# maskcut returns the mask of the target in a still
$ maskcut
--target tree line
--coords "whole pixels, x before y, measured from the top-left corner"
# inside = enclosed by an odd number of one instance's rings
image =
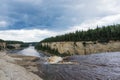
[[[4,41],[8,44],[23,44],[25,42],[19,41]]]
[[[55,42],[70,41],[75,41],[73,42],[80,41],[103,41],[116,40],[120,40],[120,24],[116,24],[118,25],[112,25],[100,27],[98,27],[95,29],[90,29],[86,31],[81,30],[83,31],[77,31],[72,33],[68,33],[63,35],[59,35],[54,37],[47,38],[41,41],[42,42]]]

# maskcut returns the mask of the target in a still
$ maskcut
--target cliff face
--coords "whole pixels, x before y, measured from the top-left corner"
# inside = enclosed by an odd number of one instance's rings
[[[5,49],[9,47],[7,46],[15,47],[13,48],[17,49],[21,48],[21,44],[6,44],[6,42],[0,42],[0,50],[4,50]]]
[[[21,47],[20,48],[21,44],[7,44],[7,46],[11,46],[15,48],[16,49],[22,48]]]
[[[6,47],[6,43],[4,42],[0,42],[0,50],[7,48]]]
[[[71,54],[83,54],[81,55],[94,53],[105,52],[120,51],[120,41],[110,41],[109,43],[105,43],[91,42],[84,42],[86,43],[82,42],[57,42],[45,43],[41,43],[43,47],[44,46],[48,46],[52,49],[54,49],[58,50],[59,53],[64,54],[64,53]]]

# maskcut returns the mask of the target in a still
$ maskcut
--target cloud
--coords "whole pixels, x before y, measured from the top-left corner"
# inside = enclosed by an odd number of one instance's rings
[[[114,24],[119,24],[120,18],[120,14],[118,14],[114,15],[107,16],[100,18],[100,17],[93,19],[84,21],[84,22],[79,25],[75,26],[69,28],[66,32],[72,32],[78,30],[84,30],[93,29],[97,27],[97,26],[100,27]]]
[[[101,3],[99,4],[102,4],[98,6],[98,8],[101,12],[105,12],[109,14],[112,13],[120,13],[120,7],[119,9],[120,5],[119,6],[120,1],[118,0],[101,0]]]
[[[1,32],[0,37],[6,39],[12,39],[26,41],[38,41],[46,37],[53,36],[51,35],[53,34],[47,35],[47,33],[45,33],[45,35],[40,33],[41,32],[45,30],[50,33],[54,33],[53,35],[58,34],[63,34],[67,32],[78,30],[86,30],[90,28],[95,28],[98,24],[98,26],[109,25],[119,23],[120,17],[120,1],[118,0],[75,0],[49,0],[51,1],[45,0],[1,0],[0,3],[1,7],[0,8],[0,28]],[[3,30],[3,28],[6,32],[5,34]],[[15,38],[16,34],[18,36]],[[28,37],[21,36],[24,35],[26,36]],[[29,35],[30,34],[30,35],[30,37],[26,35]],[[34,33],[30,33],[30,31]],[[36,34],[36,33],[37,32],[38,33],[40,34]],[[33,28],[34,31],[32,31]],[[36,30],[37,30],[36,32],[35,31]]]
[[[0,31],[0,38],[6,40],[14,40],[21,41],[30,42],[35,41],[39,41],[45,38],[55,35],[57,35],[57,33],[51,31],[45,30],[36,29],[30,30],[26,30],[22,29],[20,30],[10,30]]]
[[[42,2],[42,0],[13,0],[11,1],[17,2],[21,3],[20,2],[22,3],[33,4],[37,5],[38,3],[40,5]]]
[[[119,6],[120,1],[116,0],[90,0],[92,1],[86,0],[50,0],[52,1],[44,0],[7,0],[1,0],[0,5],[1,5],[0,12],[0,16],[4,16],[2,18],[9,21],[11,25],[10,24],[8,29],[24,29],[28,28],[32,29],[41,29],[58,30],[64,30],[69,28],[69,27],[78,25],[84,23],[84,22],[89,20],[94,19],[97,17],[104,18],[102,17],[118,14],[120,13],[120,4]]]
[[[5,21],[0,21],[0,27],[7,27],[8,25],[9,24]]]

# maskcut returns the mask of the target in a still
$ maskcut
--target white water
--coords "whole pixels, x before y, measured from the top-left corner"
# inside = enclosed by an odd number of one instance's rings
[[[31,46],[29,47],[24,49],[17,53],[20,54],[21,54],[29,56],[35,56],[39,57],[43,55],[41,54],[40,56],[40,53],[39,53],[35,50],[33,46]]]

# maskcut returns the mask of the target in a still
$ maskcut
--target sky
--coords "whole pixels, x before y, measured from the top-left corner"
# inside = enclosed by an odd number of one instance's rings
[[[20,41],[29,42],[39,41],[44,39],[48,37],[54,36],[66,33],[73,32],[77,30],[86,30],[90,28],[94,29],[95,28],[98,26],[100,27],[108,25],[117,24],[119,24],[120,18],[120,0],[0,0],[0,39],[9,40],[16,40]]]

